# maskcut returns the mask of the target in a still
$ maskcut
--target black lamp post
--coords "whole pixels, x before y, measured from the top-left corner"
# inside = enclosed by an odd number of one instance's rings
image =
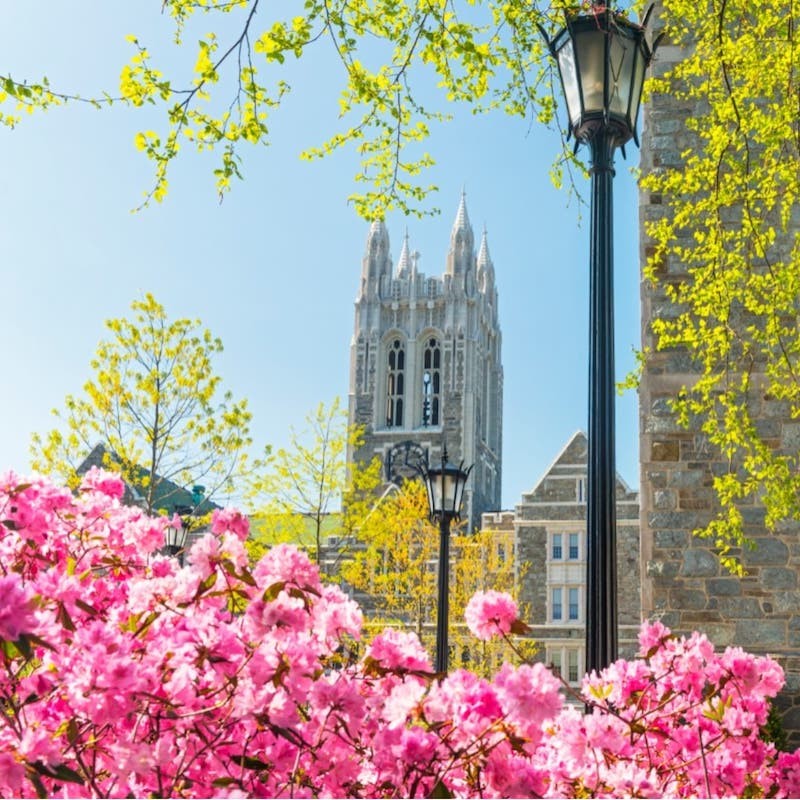
[[[448,640],[449,605],[449,528],[452,520],[459,519],[465,485],[472,467],[463,470],[463,462],[458,466],[448,463],[446,449],[444,447],[440,467],[431,467],[426,464],[419,469],[426,486],[431,521],[439,523],[440,539],[438,577],[437,623],[435,669],[437,673],[446,673],[448,668],[449,645]]]
[[[165,529],[165,548],[169,556],[178,558],[179,563],[183,566],[183,554],[188,532],[187,525],[178,526],[170,525]]]
[[[585,14],[568,13],[565,27],[551,40],[546,36],[551,55],[557,60],[569,116],[569,129],[578,147],[582,142],[590,146],[591,170],[589,405],[587,527],[586,671],[602,669],[617,658],[617,607],[614,403],[613,245],[612,190],[614,151],[632,138],[638,143],[635,130],[645,72],[653,52],[644,35],[648,16],[640,26],[603,5],[595,4]]]

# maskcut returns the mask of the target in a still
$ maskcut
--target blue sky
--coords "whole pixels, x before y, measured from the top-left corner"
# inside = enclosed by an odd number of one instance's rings
[[[53,426],[50,410],[83,386],[105,319],[127,314],[131,300],[151,291],[173,316],[199,317],[226,345],[217,368],[235,397],[248,397],[254,416],[253,433],[257,444],[285,445],[290,425],[299,426],[317,402],[346,397],[354,302],[368,227],[347,203],[357,165],[350,153],[312,164],[299,161],[298,152],[337,131],[337,96],[343,79],[323,52],[288,68],[293,91],[272,122],[273,146],[244,150],[244,179],[220,205],[215,193],[211,158],[186,150],[172,172],[170,194],[162,205],[131,214],[150,185],[152,167],[133,145],[136,132],[158,124],[153,114],[117,107],[102,112],[76,104],[26,118],[15,131],[0,130],[3,177],[0,210],[3,239],[5,387],[0,400],[0,467],[27,471],[30,434]],[[395,214],[386,219],[396,260],[407,227],[412,248],[421,252],[420,269],[431,276],[443,272],[450,231],[463,186],[477,239],[485,223],[498,283],[505,377],[504,400],[503,507],[511,508],[533,486],[575,430],[586,427],[588,307],[588,213],[551,185],[547,172],[559,145],[558,137],[535,123],[501,116],[477,117],[455,108],[456,121],[436,131],[428,146],[437,163],[429,179],[441,188],[435,201],[443,214],[419,220]],[[0,72],[34,80],[46,74],[55,88],[86,93],[117,90],[119,70],[131,53],[124,36],[134,32],[168,68],[194,58],[170,50],[171,28],[157,1],[119,3],[85,0],[79,6],[59,0],[42,5],[1,0],[4,24],[0,30]],[[633,167],[639,155],[631,146],[626,163],[618,157],[615,187],[616,371],[621,378],[633,365],[632,349],[639,344],[638,215]],[[617,403],[617,468],[630,486],[639,486],[636,395],[629,393]]]

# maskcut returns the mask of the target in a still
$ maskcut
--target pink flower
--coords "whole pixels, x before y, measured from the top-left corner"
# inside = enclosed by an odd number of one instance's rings
[[[511,596],[506,593],[493,590],[477,592],[470,600],[465,611],[465,618],[470,631],[478,638],[482,640],[488,640],[499,634],[505,634],[509,633],[513,624],[518,618],[518,606]]]
[[[23,585],[21,577],[15,573],[11,573],[0,577],[0,640],[11,641],[17,641],[23,633],[30,632],[36,628],[36,621],[33,610],[33,599],[29,590]]]
[[[77,498],[39,478],[23,482],[12,474],[0,477],[0,505],[9,524],[0,529],[0,639],[18,644],[3,647],[0,695],[11,699],[0,716],[0,796],[160,796],[168,789],[199,796],[266,797],[430,796],[443,788],[458,797],[549,796],[800,796],[800,753],[779,755],[758,737],[771,697],[779,690],[784,675],[775,661],[732,648],[719,655],[706,636],[673,637],[660,623],[643,625],[640,640],[644,658],[618,661],[584,681],[594,711],[563,703],[559,683],[543,665],[503,666],[493,679],[460,669],[443,678],[432,674],[429,659],[415,634],[388,629],[374,638],[359,665],[327,658],[360,632],[361,611],[338,587],[324,586],[307,555],[287,546],[276,547],[245,575],[244,517],[224,511],[181,569],[173,559],[145,557],[163,543],[164,520],[118,503],[119,482],[98,472],[88,478],[89,489]],[[516,604],[507,595],[485,591],[472,598],[467,615],[471,630],[483,638],[520,630]],[[24,634],[33,631],[45,642],[29,660]]]
[[[113,473],[94,466],[83,476],[81,487],[81,491],[92,491],[99,492],[108,496],[108,497],[121,499],[124,495],[125,489],[124,483],[118,474]]]
[[[671,637],[671,631],[659,621],[645,621],[640,628],[639,635],[640,654],[646,658],[651,651],[663,645],[664,642]]]
[[[413,679],[404,681],[394,686],[386,700],[383,712],[383,717],[390,727],[404,726],[411,717],[415,709],[420,705],[426,690],[424,684]]]
[[[515,668],[508,664],[504,664],[494,681],[497,693],[504,711],[512,721],[519,725],[527,737],[536,742],[541,736],[541,728],[544,723],[554,718],[562,708],[563,702],[560,683],[546,666],[540,663]]]
[[[27,776],[24,765],[20,759],[15,758],[13,752],[4,751],[0,750],[0,793],[4,796],[15,796],[19,797],[23,796],[22,788]]]
[[[429,657],[421,645],[415,633],[387,629],[373,639],[367,650],[367,658],[372,659],[388,670],[410,670],[427,671],[431,668]]]
[[[307,554],[299,550],[294,545],[280,544],[273,547],[261,558],[252,571],[252,575],[262,589],[267,588],[276,583],[289,581],[302,588],[308,587],[316,590],[320,589],[319,571],[317,566],[311,562]]]
[[[213,512],[211,526],[212,532],[218,535],[230,530],[240,541],[244,541],[248,538],[250,525],[247,517],[238,511],[229,509],[218,509]]]

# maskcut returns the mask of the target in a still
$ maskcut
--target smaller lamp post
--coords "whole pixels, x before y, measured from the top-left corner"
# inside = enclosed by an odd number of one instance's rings
[[[169,556],[177,558],[181,566],[183,565],[183,554],[188,532],[187,526],[183,525],[178,526],[170,524],[165,531],[165,548]]]
[[[449,533],[452,520],[459,520],[465,485],[472,467],[463,470],[463,460],[458,467],[447,462],[446,446],[443,450],[440,468],[425,464],[419,469],[426,486],[431,521],[439,524],[440,537],[438,581],[437,623],[435,668],[437,673],[446,673],[448,668],[449,645],[448,640],[449,605]]]

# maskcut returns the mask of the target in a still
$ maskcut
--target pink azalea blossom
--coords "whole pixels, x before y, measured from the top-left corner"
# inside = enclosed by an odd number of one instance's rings
[[[118,474],[107,471],[96,466],[92,466],[84,475],[80,487],[82,491],[92,491],[99,492],[110,498],[115,498],[120,499],[124,496],[125,488],[124,483]]]
[[[422,647],[416,634],[392,629],[387,629],[374,638],[367,649],[367,656],[380,664],[384,669],[395,670],[430,670],[430,659]]]
[[[37,625],[33,607],[33,599],[30,590],[25,587],[20,576],[14,572],[6,575],[0,575],[0,640],[15,641],[19,639],[21,634],[33,632]]]
[[[472,634],[482,640],[488,640],[499,634],[505,634],[509,633],[513,624],[518,618],[518,606],[511,596],[506,593],[493,590],[476,592],[466,606],[465,615],[467,625]]]
[[[563,703],[561,684],[542,664],[505,665],[492,677],[456,669],[446,676],[433,675],[429,656],[414,634],[388,629],[371,639],[358,662],[342,658],[361,634],[362,612],[338,587],[323,585],[309,555],[289,546],[275,547],[248,571],[243,545],[244,518],[231,511],[217,514],[214,530],[193,547],[185,567],[159,555],[164,521],[120,504],[116,479],[95,473],[77,497],[39,477],[26,481],[11,473],[0,478],[0,510],[9,522],[0,538],[0,639],[19,643],[1,650],[0,796],[421,797],[444,792],[457,797],[800,796],[800,753],[779,754],[758,736],[772,699],[783,684],[783,672],[774,660],[731,647],[719,654],[705,635],[675,637],[660,622],[641,626],[639,659],[618,661],[583,681],[584,700],[591,708]],[[473,597],[467,615],[475,634],[484,638],[511,631],[518,612],[509,596],[489,591]]]
[[[228,531],[232,533],[242,542],[248,538],[250,528],[249,519],[242,513],[234,509],[217,509],[213,512],[211,526],[212,532],[219,535]]]

